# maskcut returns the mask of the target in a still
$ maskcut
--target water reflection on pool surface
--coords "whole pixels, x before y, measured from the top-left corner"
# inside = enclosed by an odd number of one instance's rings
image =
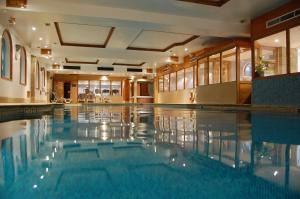
[[[76,106],[53,110],[53,114],[45,116],[39,119],[22,120],[0,123],[0,157],[0,198],[24,198],[173,198],[300,198],[300,117],[296,115],[270,114],[238,112],[223,112],[188,110],[189,109],[156,108],[149,106]]]

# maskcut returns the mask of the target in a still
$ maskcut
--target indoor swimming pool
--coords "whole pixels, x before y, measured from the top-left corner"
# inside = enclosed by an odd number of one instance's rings
[[[140,106],[104,106],[82,105],[54,109],[52,114],[33,119],[25,119],[0,123],[0,199],[55,199],[126,198],[130,199],[141,198],[145,199],[188,198],[241,198],[245,199],[252,198],[260,199],[265,198],[300,198],[300,116],[296,114],[245,112],[220,112],[166,107]]]

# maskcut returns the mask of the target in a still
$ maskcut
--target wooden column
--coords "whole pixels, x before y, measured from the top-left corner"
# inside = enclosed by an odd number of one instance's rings
[[[236,47],[236,86],[237,92],[236,90],[237,96],[236,103],[239,104],[240,102],[240,47]]]
[[[129,102],[130,98],[130,92],[129,94],[130,90],[130,86],[129,79],[125,79],[123,82],[122,92],[123,94],[123,101],[125,102]]]

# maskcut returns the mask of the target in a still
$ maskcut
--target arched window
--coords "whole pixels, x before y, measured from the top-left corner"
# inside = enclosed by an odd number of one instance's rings
[[[13,59],[12,52],[12,41],[11,36],[8,30],[4,30],[1,41],[1,78],[12,80],[12,63]]]
[[[20,50],[20,84],[22,85],[26,85],[27,81],[27,62],[26,51],[24,47],[23,46]]]

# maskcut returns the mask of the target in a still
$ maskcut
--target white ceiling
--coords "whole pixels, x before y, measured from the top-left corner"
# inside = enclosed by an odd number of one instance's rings
[[[145,62],[144,68],[165,64],[168,56],[175,54],[182,57],[190,52],[200,49],[221,38],[236,37],[249,37],[249,29],[250,19],[286,2],[288,0],[231,0],[222,7],[215,7],[171,0],[73,0],[29,0],[27,9],[14,9],[5,7],[5,1],[0,1],[0,23],[8,27],[8,18],[12,16],[16,17],[16,25],[12,28],[20,35],[20,39],[30,46],[34,54],[39,55],[39,47],[48,46],[52,48],[53,56],[49,61],[63,63],[66,57],[71,60],[81,60],[88,61],[101,60],[97,66],[112,66],[113,62],[130,63],[128,64]],[[107,48],[98,48],[67,46],[61,45],[53,22],[59,22],[63,42],[86,44],[97,44],[102,45],[106,40],[111,27],[116,27],[106,47]],[[174,47],[167,52],[162,52],[127,50],[129,46],[133,47],[152,48],[162,49],[174,43],[180,43],[194,35],[198,35],[200,37],[182,46]],[[36,27],[37,31],[32,31],[32,26]],[[90,64],[89,68],[97,67]],[[45,23],[50,23],[50,26],[45,26]],[[189,48],[188,53],[183,49]],[[241,24],[240,20],[247,20]],[[42,37],[42,42],[38,39]]]

